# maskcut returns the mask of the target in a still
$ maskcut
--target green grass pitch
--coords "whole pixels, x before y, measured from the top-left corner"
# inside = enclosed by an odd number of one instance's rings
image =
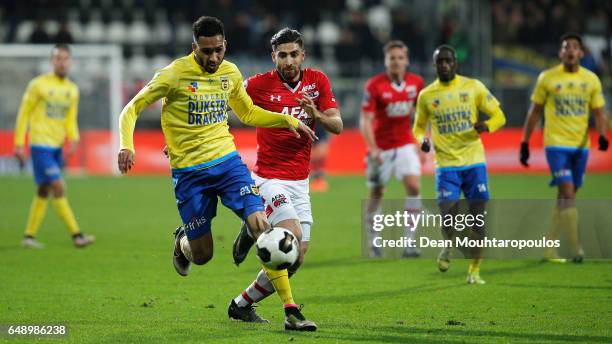
[[[274,295],[259,305],[258,312],[272,322],[264,326],[228,321],[226,311],[229,300],[252,281],[259,267],[254,253],[238,268],[232,264],[231,245],[240,221],[223,207],[214,222],[215,256],[208,265],[195,268],[187,279],[176,274],[171,263],[173,240],[171,233],[179,221],[173,198],[171,180],[165,177],[91,178],[67,178],[69,198],[83,230],[96,235],[98,240],[94,246],[79,250],[72,247],[69,237],[50,205],[38,239],[47,245],[43,250],[25,250],[19,246],[34,187],[32,180],[25,177],[1,177],[0,187],[0,325],[33,324],[68,324],[70,334],[65,338],[45,339],[41,342],[81,343],[159,342],[242,343],[370,343],[612,343],[612,262],[604,260],[562,265],[543,264],[535,261],[484,261],[481,273],[488,283],[482,286],[468,286],[464,282],[468,261],[455,258],[448,273],[438,273],[434,260],[370,260],[360,257],[360,202],[367,196],[363,177],[333,177],[329,193],[311,195],[315,222],[310,251],[301,270],[291,281],[296,302],[305,304],[304,314],[318,323],[320,331],[313,333],[287,333],[282,328],[283,315],[278,297]],[[491,176],[491,189],[496,198],[553,198],[556,191],[547,186],[548,176],[500,176]],[[579,197],[584,198],[612,198],[612,175],[589,175]],[[433,178],[423,179],[423,197],[433,198]],[[402,188],[394,181],[388,192],[389,197],[402,198]],[[33,338],[19,339],[0,334],[0,342],[31,342]]]

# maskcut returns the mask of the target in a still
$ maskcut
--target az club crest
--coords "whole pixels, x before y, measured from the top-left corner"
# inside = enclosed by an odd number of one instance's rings
[[[221,84],[221,89],[224,91],[228,91],[230,86],[229,79],[228,77],[222,77],[220,78]]]
[[[469,97],[468,93],[460,93],[460,101],[466,103],[464,102],[468,102]]]

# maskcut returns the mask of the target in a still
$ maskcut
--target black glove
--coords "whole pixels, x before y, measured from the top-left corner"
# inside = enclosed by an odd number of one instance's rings
[[[609,142],[607,138],[603,135],[601,135],[600,134],[598,144],[599,142],[599,148],[597,148],[601,151],[607,151],[609,146]]]
[[[521,142],[520,151],[520,155],[519,159],[521,164],[524,166],[529,166],[528,164],[528,160],[530,155],[529,148],[529,146],[527,142]]]
[[[425,139],[421,144],[421,150],[426,153],[428,153],[430,151],[431,147],[429,140]]]

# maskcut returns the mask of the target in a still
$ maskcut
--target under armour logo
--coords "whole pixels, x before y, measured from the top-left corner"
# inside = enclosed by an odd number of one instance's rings
[[[281,100],[281,95],[276,95],[278,96],[272,95],[270,95],[270,101],[276,101],[280,102]]]

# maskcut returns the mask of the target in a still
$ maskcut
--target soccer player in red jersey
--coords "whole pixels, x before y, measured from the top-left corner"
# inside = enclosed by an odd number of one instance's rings
[[[372,229],[372,218],[379,212],[384,189],[393,173],[397,179],[402,181],[406,190],[405,210],[410,213],[417,213],[421,212],[420,185],[421,163],[424,158],[417,147],[410,128],[410,118],[414,111],[417,98],[425,83],[420,76],[406,71],[409,64],[408,47],[401,41],[393,40],[384,45],[385,72],[374,76],[366,82],[361,114],[361,128],[368,150],[366,175],[370,195],[366,207],[366,222],[369,233],[369,255],[375,257],[383,256],[381,249],[372,245],[375,234]],[[404,257],[415,257],[421,254],[416,248],[405,248]],[[405,237],[414,238],[415,226],[410,225],[405,228]]]
[[[286,228],[293,232],[300,241],[300,254],[297,263],[289,268],[289,276],[293,275],[302,263],[309,246],[311,227],[313,223],[309,193],[309,166],[312,143],[307,137],[297,139],[289,130],[257,128],[257,160],[253,172],[253,177],[261,195],[264,199],[266,215],[273,226]],[[250,77],[245,82],[246,89],[255,104],[267,110],[280,112],[297,118],[312,128],[317,125],[334,134],[340,134],[343,128],[341,116],[332,91],[329,79],[323,72],[309,68],[301,68],[305,55],[302,34],[295,30],[284,28],[271,38],[272,59],[277,69]],[[262,300],[274,292],[273,286],[262,269],[254,281],[230,303],[228,313],[231,318],[247,321],[258,318],[251,305]],[[253,240],[249,238],[244,226],[234,245],[234,259],[237,265],[244,260]],[[312,321],[305,325],[310,331],[317,328]]]

